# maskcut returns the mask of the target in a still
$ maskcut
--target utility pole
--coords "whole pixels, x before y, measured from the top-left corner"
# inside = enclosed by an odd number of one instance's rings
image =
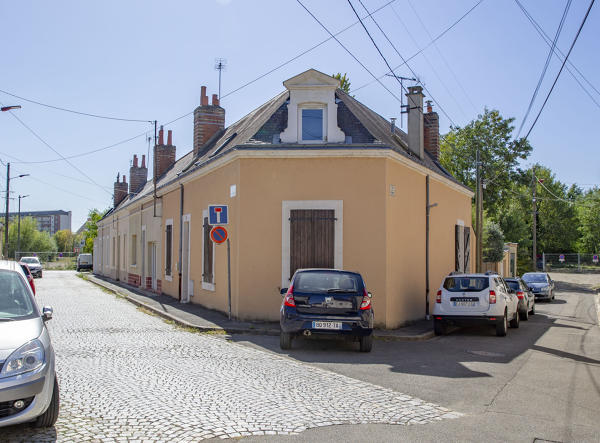
[[[6,187],[6,197],[5,210],[4,243],[3,254],[5,259],[8,259],[8,238],[9,216],[9,196],[10,186],[9,188],[10,180],[10,163],[7,163]]]
[[[18,231],[17,244],[17,248],[15,253],[15,260],[18,260],[18,257],[16,255],[16,253],[20,251],[20,231],[21,211],[21,199],[28,197],[30,195],[19,195],[18,198]]]
[[[483,207],[482,202],[483,192],[482,194],[481,175],[481,170],[480,151],[478,147],[476,154],[476,218],[476,272],[478,273],[482,272],[482,265],[483,261],[482,256],[482,224],[483,220],[482,211]]]
[[[532,218],[533,216],[532,225],[532,240],[533,238],[532,246],[532,250],[533,269],[534,273],[537,269],[537,203],[536,198],[537,194],[536,190],[537,190],[536,182],[537,182],[535,171],[535,165],[532,168],[532,193],[533,197],[532,202],[533,209],[532,210]]]

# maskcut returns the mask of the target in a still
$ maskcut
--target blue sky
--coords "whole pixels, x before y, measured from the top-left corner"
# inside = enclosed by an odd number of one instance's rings
[[[218,77],[213,65],[218,56],[227,60],[222,89],[227,126],[283,90],[283,81],[311,67],[326,73],[347,72],[352,84],[356,98],[387,118],[400,116],[400,103],[333,40],[243,88],[231,93],[329,36],[295,0],[114,1],[87,2],[55,0],[51,2],[0,0],[1,56],[0,89],[36,101],[90,113],[166,123],[193,110],[199,104],[200,86],[207,85],[209,95],[218,91]],[[64,209],[73,211],[73,230],[84,222],[89,208],[107,208],[111,203],[112,186],[117,173],[128,175],[132,155],[148,153],[145,133],[154,134],[149,123],[105,120],[61,112],[20,100],[0,92],[0,103],[24,106],[13,113],[61,155],[68,157],[141,135],[125,144],[90,155],[46,163],[18,163],[61,159],[8,113],[0,113],[0,160],[10,161],[14,174],[32,174],[11,182],[12,196],[30,194],[22,203],[22,210]],[[452,123],[463,126],[488,107],[498,109],[505,117],[516,117],[515,126],[520,125],[549,50],[513,0],[484,0],[461,23],[408,63],[439,104],[441,132],[446,132]],[[600,116],[600,109],[565,70],[529,139],[535,150],[525,165],[536,161],[550,167],[561,181],[586,185],[600,183],[600,158],[595,130]],[[399,52],[406,58],[418,51],[472,7],[477,1],[397,0],[373,15]],[[600,36],[600,10],[594,6],[570,58],[596,89],[600,90],[600,63],[597,43]],[[381,76],[388,70],[359,23],[338,37],[372,73]],[[334,33],[357,21],[347,0],[301,0]],[[554,36],[567,1],[521,0],[548,35]],[[589,4],[586,0],[574,0],[570,8],[557,46],[566,54]],[[192,116],[188,116],[167,127],[172,130],[178,158],[192,149]],[[553,58],[523,133],[527,132],[561,64]],[[400,65],[401,59],[369,18],[364,22],[392,66]],[[390,0],[362,0],[371,12]],[[381,80],[399,98],[400,86],[391,78]],[[413,73],[404,65],[395,74],[411,77]],[[358,0],[351,1],[362,17],[366,14]],[[600,95],[586,84],[586,88],[599,104]],[[5,189],[5,172],[0,172],[0,186]]]

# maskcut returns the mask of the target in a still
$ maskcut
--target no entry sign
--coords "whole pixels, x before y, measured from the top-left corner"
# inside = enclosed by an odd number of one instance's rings
[[[228,234],[226,228],[222,226],[216,226],[211,229],[210,236],[213,242],[217,243],[218,244],[225,242],[227,240]]]

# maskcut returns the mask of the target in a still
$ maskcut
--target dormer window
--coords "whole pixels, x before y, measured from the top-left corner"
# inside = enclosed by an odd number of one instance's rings
[[[281,143],[319,144],[344,143],[346,138],[344,134],[337,125],[337,104],[335,100],[335,91],[340,85],[339,80],[315,70],[311,69],[284,82],[284,86],[290,91],[290,98],[287,104],[288,114],[287,128],[280,135]]]
[[[315,107],[302,107],[300,115],[301,140],[304,142],[312,142],[323,141],[326,128],[323,107],[313,108]]]

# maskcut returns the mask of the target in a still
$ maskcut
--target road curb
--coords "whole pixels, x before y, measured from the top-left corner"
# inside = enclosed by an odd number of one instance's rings
[[[146,309],[159,316],[175,323],[180,326],[195,329],[201,332],[223,332],[226,334],[245,334],[260,335],[279,336],[281,331],[273,329],[260,329],[232,327],[233,328],[211,327],[201,326],[190,323],[164,311],[157,309],[151,305],[134,298],[123,292],[119,291],[97,279],[88,277],[84,280],[103,288],[125,299],[129,302],[139,307]],[[423,341],[428,340],[434,337],[434,331],[429,331],[424,333],[416,335],[390,335],[374,333],[374,338],[378,340],[389,341]]]

